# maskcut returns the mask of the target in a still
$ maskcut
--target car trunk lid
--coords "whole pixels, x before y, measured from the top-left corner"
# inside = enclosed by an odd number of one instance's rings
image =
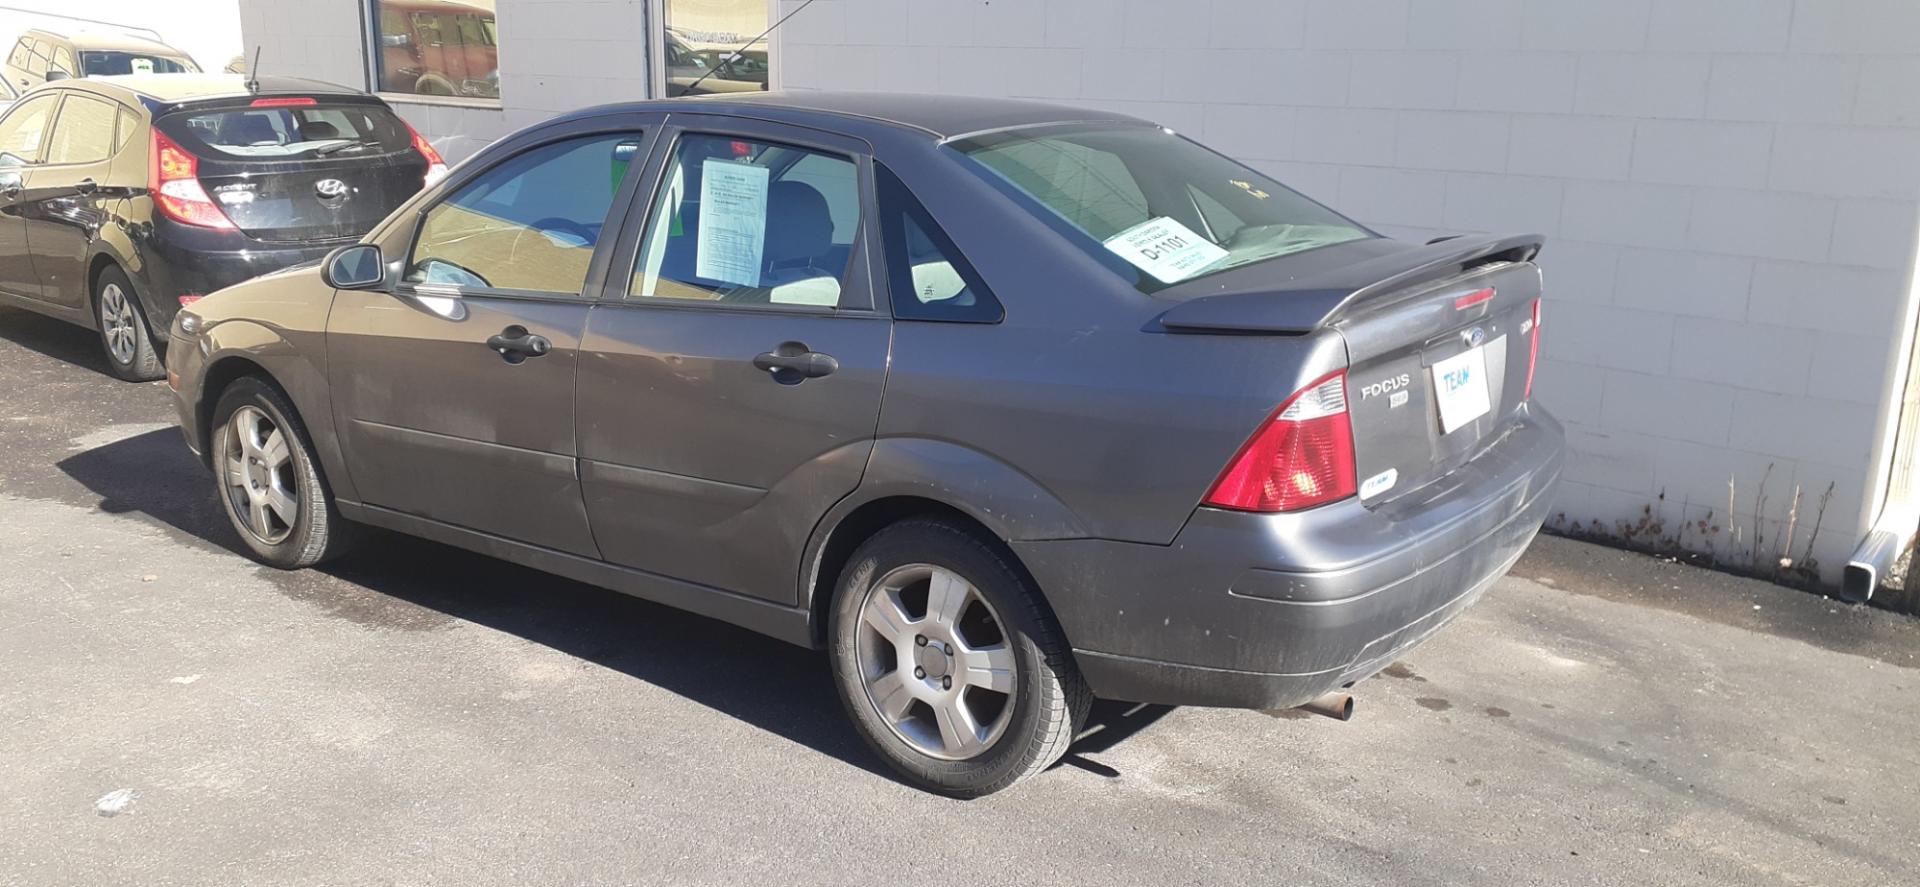
[[[1325,328],[1339,332],[1348,350],[1346,393],[1360,498],[1371,505],[1426,486],[1475,456],[1501,432],[1503,422],[1526,398],[1541,277],[1532,259],[1542,245],[1539,236],[1469,237],[1398,250],[1301,276],[1270,278],[1264,287],[1253,280],[1233,291],[1189,299],[1161,315],[1160,324],[1171,334],[1301,335]]]

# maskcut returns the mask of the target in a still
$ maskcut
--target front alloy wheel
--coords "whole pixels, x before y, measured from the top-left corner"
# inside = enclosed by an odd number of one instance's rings
[[[234,412],[229,422],[221,464],[224,468],[225,489],[242,530],[268,546],[279,545],[292,533],[299,516],[299,483],[286,435],[266,413],[254,406],[243,406]]]
[[[221,505],[242,542],[260,561],[286,570],[311,566],[346,550],[351,529],[336,509],[304,425],[285,393],[262,378],[244,375],[219,393],[212,417],[209,451]]]

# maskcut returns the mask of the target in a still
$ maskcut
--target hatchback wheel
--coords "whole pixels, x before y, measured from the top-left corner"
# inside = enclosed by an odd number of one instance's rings
[[[130,381],[151,381],[163,377],[164,371],[142,308],[130,282],[118,267],[110,267],[101,273],[95,292],[96,320],[103,348],[111,370],[119,378]]]
[[[346,522],[339,516],[320,472],[306,431],[284,394],[256,377],[243,377],[223,391],[214,411],[211,453],[221,503],[235,530],[258,559],[278,568],[295,569],[311,566],[339,553],[345,545]]]
[[[1092,701],[1052,616],[1009,556],[959,526],[933,520],[912,520],[884,529],[856,550],[838,584],[830,623],[836,681],[841,698],[863,738],[896,770],[921,787],[953,796],[974,797],[1000,790],[1048,766],[1066,752]]]

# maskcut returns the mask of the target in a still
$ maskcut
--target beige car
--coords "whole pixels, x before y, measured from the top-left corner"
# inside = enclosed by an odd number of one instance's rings
[[[65,35],[35,28],[22,34],[4,60],[4,77],[7,85],[19,91],[49,80],[94,76],[157,73],[196,73],[201,70],[187,53],[160,42],[130,35],[80,33]]]

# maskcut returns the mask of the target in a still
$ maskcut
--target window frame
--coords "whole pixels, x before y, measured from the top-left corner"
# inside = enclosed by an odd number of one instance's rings
[[[665,31],[667,27],[667,6],[673,0],[646,0],[647,53],[649,82],[647,92],[648,98],[668,99]],[[781,48],[783,28],[775,28],[767,37],[768,67],[767,92],[783,89],[784,79],[781,60],[784,56]],[[765,0],[768,11],[768,26],[779,21],[782,14],[780,0]]]
[[[383,21],[379,8],[382,0],[359,0],[361,48],[366,92],[390,102],[499,110],[504,108],[503,97],[452,96],[388,91],[383,89],[381,83],[381,68]],[[496,71],[499,67],[498,4],[496,0],[495,17],[491,31],[493,47],[496,55]],[[413,34],[411,19],[415,13],[408,13],[409,35]]]
[[[872,148],[862,140],[794,124],[779,124],[747,117],[670,113],[659,130],[638,190],[622,223],[600,301],[603,305],[648,310],[686,310],[706,312],[861,317],[890,314],[890,309],[881,306],[876,291],[882,279],[873,259],[879,250]],[[651,220],[653,208],[667,184],[667,169],[681,138],[688,134],[766,142],[839,156],[855,164],[860,216],[842,286],[840,304],[833,306],[746,303],[629,295]]]
[[[991,325],[1003,323],[1007,315],[1005,304],[986,283],[973,264],[906,180],[885,163],[876,163],[876,184],[880,184],[880,173],[890,177],[912,204],[898,207],[889,207],[884,194],[876,193],[877,204],[885,214],[877,218],[875,227],[880,231],[882,264],[885,269],[883,279],[887,288],[889,309],[896,322],[979,324]],[[924,221],[914,220],[924,236],[936,247],[970,289],[975,290],[976,307],[981,316],[963,317],[915,316],[913,312],[902,312],[902,306],[917,301],[911,292],[897,292],[895,286],[901,273],[911,276],[911,265],[903,253],[895,250],[893,241],[895,228],[899,228],[900,246],[905,247],[904,226],[917,208]],[[901,210],[897,222],[892,209]]]
[[[31,158],[22,158],[26,163],[18,167],[0,167],[0,173],[42,168],[48,165],[43,163],[52,139],[53,124],[57,123],[59,111],[69,90],[49,90],[20,100],[0,113],[0,119],[12,117],[17,111],[33,102],[43,100],[51,102],[45,130],[35,156]]]
[[[609,257],[614,252],[637,187],[644,180],[647,164],[659,135],[659,124],[653,120],[622,116],[592,119],[588,127],[567,127],[516,147],[440,186],[410,214],[402,232],[385,232],[375,242],[405,246],[397,255],[385,257],[391,280],[384,291],[401,297],[482,298],[530,301],[591,302],[599,300],[606,277]],[[638,172],[631,167],[614,194],[579,291],[567,293],[495,287],[465,287],[452,284],[405,281],[404,276],[411,263],[428,214],[489,173],[526,154],[558,143],[627,134],[635,135],[640,144],[635,153]]]
[[[129,110],[118,102],[104,96],[72,90],[60,90],[60,99],[51,117],[46,139],[41,152],[42,160],[35,166],[48,168],[92,166],[112,161],[124,146],[119,140],[119,122],[123,113]],[[108,131],[108,152],[104,157],[92,160],[71,161],[60,163],[51,162],[50,151],[69,104],[76,100],[83,101],[92,100],[109,106],[113,111],[112,123]]]

